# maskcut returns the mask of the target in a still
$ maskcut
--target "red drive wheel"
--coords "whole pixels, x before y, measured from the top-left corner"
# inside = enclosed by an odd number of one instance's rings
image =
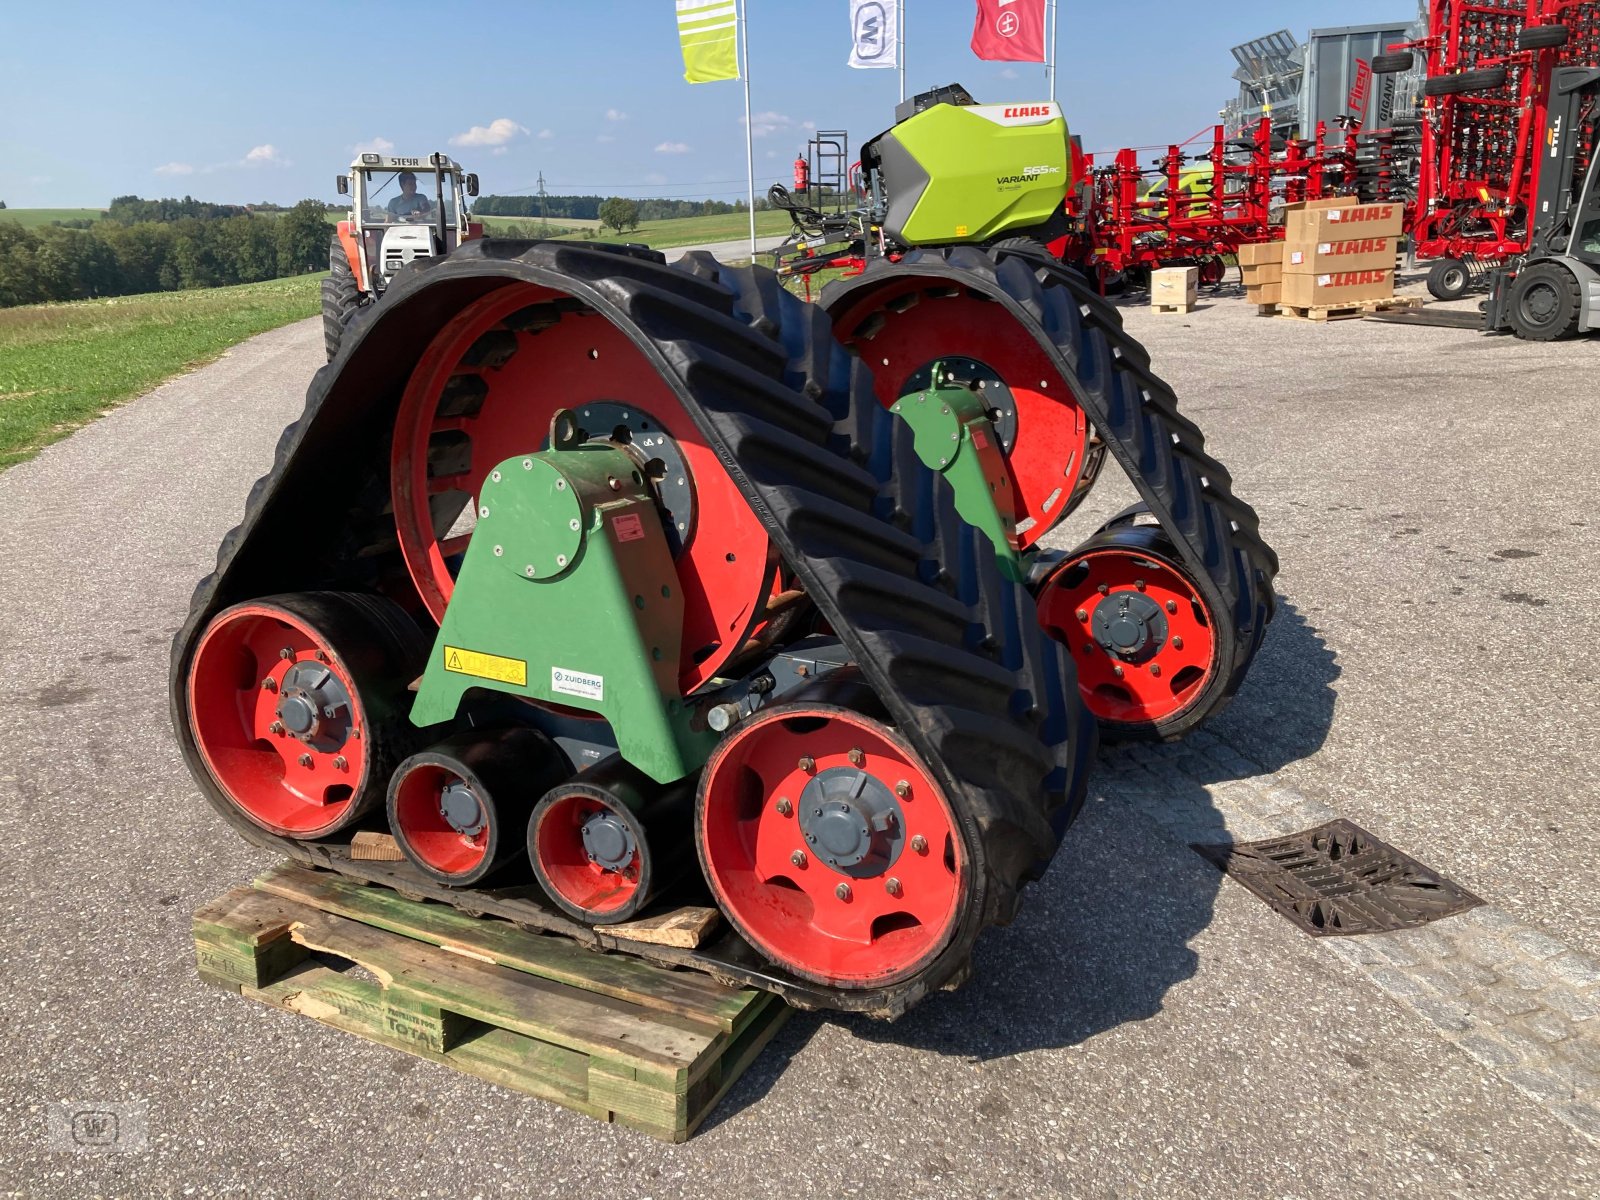
[[[414,677],[427,647],[400,608],[381,598],[330,593],[276,596],[235,605],[214,617],[198,641],[188,673],[188,717],[195,747],[233,812],[273,834],[298,838],[324,837],[345,828],[384,798],[389,765],[403,752],[411,729],[403,714],[406,681]]]
[[[870,292],[849,293],[845,302],[830,311],[836,335],[871,371],[878,400],[887,407],[904,395],[932,387],[932,366],[939,364],[944,374],[978,391],[984,397],[1010,469],[1018,550],[1031,547],[1080,503],[1094,483],[1104,459],[1104,448],[1054,362],[1029,332],[1009,317],[1001,305],[956,283],[911,275],[890,279]]]
[[[1045,577],[1035,593],[1042,628],[1071,649],[1084,702],[1107,731],[1175,736],[1207,716],[1223,680],[1218,649],[1219,630],[1216,621],[1166,535],[1156,526],[1124,524],[1102,532],[1070,554]]]
[[[391,458],[391,490],[400,547],[423,602],[438,621],[453,591],[454,575],[474,525],[475,498],[488,471],[509,457],[535,453],[547,445],[553,416],[565,408],[591,437],[608,437],[624,444],[656,483],[685,601],[681,686],[685,694],[706,683],[743,645],[762,616],[776,564],[764,529],[658,369],[619,327],[550,289],[520,284],[501,289],[464,309],[433,339],[407,383],[397,416]]]
[[[462,887],[477,884],[523,856],[527,846],[526,829],[536,795],[567,773],[566,759],[544,733],[528,728],[464,731],[403,761],[394,774],[387,793],[390,830],[407,858],[424,874],[447,885]]]
[[[931,961],[947,943],[960,917],[970,872],[954,815],[939,786],[909,744],[887,725],[846,708],[798,703],[772,708],[742,724],[716,747],[702,774],[694,823],[701,866],[719,905],[737,930],[766,957],[798,977],[838,987],[882,987],[910,977]]]

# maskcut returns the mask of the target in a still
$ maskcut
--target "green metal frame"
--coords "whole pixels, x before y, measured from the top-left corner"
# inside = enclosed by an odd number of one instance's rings
[[[691,709],[679,692],[683,604],[673,560],[653,497],[629,454],[607,443],[577,443],[569,418],[558,417],[551,449],[499,464],[481,487],[477,523],[411,712],[413,724],[424,726],[453,719],[467,690],[485,688],[599,714],[609,722],[622,757],[659,783],[681,780],[704,764],[716,734],[691,727]]]

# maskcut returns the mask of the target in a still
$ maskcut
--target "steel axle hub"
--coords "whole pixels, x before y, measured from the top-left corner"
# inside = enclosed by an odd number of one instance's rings
[[[602,810],[594,813],[585,819],[581,827],[581,836],[584,848],[590,860],[606,870],[621,871],[633,861],[637,852],[636,842],[630,830],[615,814]]]
[[[877,778],[859,768],[839,766],[821,771],[807,783],[800,796],[799,819],[801,831],[813,853],[829,866],[857,879],[880,874],[896,861],[904,840],[904,816],[892,790]]]
[[[439,804],[440,814],[451,828],[465,837],[475,837],[485,829],[487,821],[483,808],[477,797],[465,782],[457,781],[444,788],[440,793]]]
[[[1117,592],[1094,607],[1091,624],[1096,641],[1106,650],[1130,661],[1139,662],[1153,657],[1167,642],[1168,623],[1160,605],[1142,592]]]

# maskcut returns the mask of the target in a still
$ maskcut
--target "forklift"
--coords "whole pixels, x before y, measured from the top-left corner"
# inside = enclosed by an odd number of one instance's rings
[[[1526,253],[1495,271],[1485,309],[1485,328],[1491,332],[1509,330],[1521,339],[1551,341],[1600,328],[1600,144],[1600,67],[1556,67],[1551,79],[1529,247]],[[1578,171],[1579,153],[1587,150],[1587,168]]]

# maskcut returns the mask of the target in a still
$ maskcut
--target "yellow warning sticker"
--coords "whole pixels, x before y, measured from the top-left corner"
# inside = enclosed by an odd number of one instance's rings
[[[445,669],[450,672],[463,674],[522,687],[527,686],[527,665],[526,661],[446,645],[443,649]]]
[[[968,235],[969,229],[968,225],[961,224],[955,226],[954,230],[955,236],[964,236]]]

